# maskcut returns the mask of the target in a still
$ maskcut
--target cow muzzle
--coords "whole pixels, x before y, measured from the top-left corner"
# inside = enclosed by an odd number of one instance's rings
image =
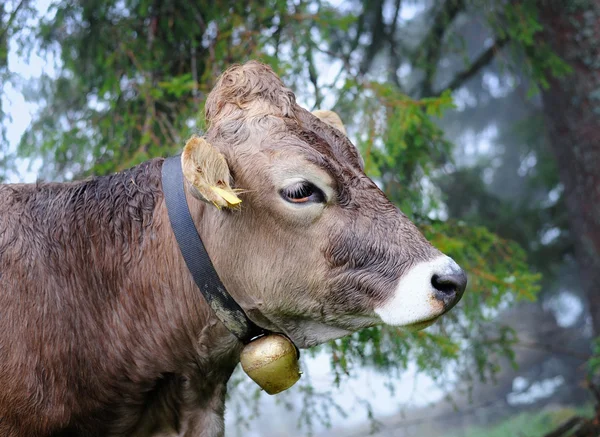
[[[385,324],[413,329],[422,329],[432,324],[442,315],[456,305],[464,293],[467,283],[467,275],[452,258],[442,255],[429,261],[420,262],[409,269],[400,279],[396,288],[387,301],[375,308],[375,312]]]

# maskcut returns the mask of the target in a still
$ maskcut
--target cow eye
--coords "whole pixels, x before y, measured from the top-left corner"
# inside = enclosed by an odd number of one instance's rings
[[[317,203],[321,203],[325,202],[325,196],[322,190],[321,190],[313,184],[306,181],[302,181],[291,185],[281,190],[280,193],[284,200],[293,203],[307,203],[312,202]]]

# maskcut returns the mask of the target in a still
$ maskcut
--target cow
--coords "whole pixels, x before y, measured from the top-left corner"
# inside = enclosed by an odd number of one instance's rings
[[[227,381],[239,361],[243,344],[228,330],[198,291],[171,229],[161,181],[162,158],[155,158],[120,173],[73,182],[0,185],[0,435],[6,437],[129,436],[222,436],[224,432],[224,402]],[[294,96],[269,66],[253,61],[226,69],[207,98],[205,112],[208,128],[203,137],[193,136],[181,152],[186,201],[196,229],[227,292],[258,327],[286,335],[300,348],[307,348],[382,323],[414,330],[428,326],[459,302],[466,285],[466,275],[454,261],[436,250],[366,174],[358,151],[345,134],[337,115],[312,114],[298,105]]]

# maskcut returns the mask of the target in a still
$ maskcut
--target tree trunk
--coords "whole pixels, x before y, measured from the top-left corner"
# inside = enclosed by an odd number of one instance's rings
[[[573,73],[563,78],[550,80],[550,88],[543,92],[543,100],[551,147],[557,161],[570,219],[571,232],[576,246],[576,257],[580,269],[582,285],[588,302],[595,336],[600,336],[600,0],[562,1],[546,0],[541,7],[541,19],[545,29],[543,37],[555,52],[572,67]]]

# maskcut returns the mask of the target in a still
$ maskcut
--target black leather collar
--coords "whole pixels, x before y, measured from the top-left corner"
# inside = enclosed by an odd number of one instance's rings
[[[181,155],[165,159],[162,169],[162,186],[171,226],[186,264],[197,286],[219,320],[244,344],[248,344],[252,339],[267,334],[266,330],[262,329],[250,320],[243,310],[227,291],[221,281],[208,255],[192,219],[184,191],[184,180],[181,165]]]

